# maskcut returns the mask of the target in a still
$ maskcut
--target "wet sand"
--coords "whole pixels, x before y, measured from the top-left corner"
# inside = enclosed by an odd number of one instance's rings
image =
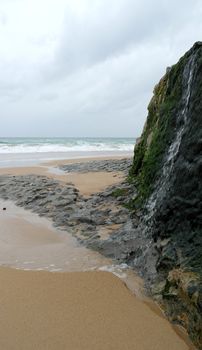
[[[45,218],[40,217],[36,214],[22,208],[18,207],[10,201],[0,200],[0,266],[7,266],[25,270],[39,270],[67,272],[96,270],[109,271],[115,274],[125,282],[132,292],[140,298],[144,298],[144,291],[143,282],[134,272],[123,265],[121,267],[97,252],[80,245],[75,237],[68,233],[52,226],[52,222]],[[6,206],[6,211],[1,210]]]
[[[60,164],[66,164],[78,162],[86,162],[91,160],[95,160],[95,158],[88,158],[84,159],[80,159],[57,161],[53,161],[39,165],[30,167],[1,168],[0,169],[0,175],[27,175],[32,174],[39,175],[43,175],[63,182],[72,183],[76,186],[82,194],[87,196],[93,193],[102,191],[108,186],[118,183],[123,179],[123,174],[120,172],[113,172],[109,173],[105,172],[99,172],[77,173],[66,173],[57,169],[56,166]]]
[[[125,349],[130,350],[185,350],[189,348],[176,334],[168,322],[154,313],[143,303],[136,298],[132,294],[118,278],[107,272],[57,273],[24,271],[0,268],[0,294],[1,302],[0,325],[0,348],[5,350],[16,349],[22,350],[41,349],[58,350],[62,349],[81,350],[98,350],[108,349],[121,350]]]
[[[30,167],[40,164],[38,163],[51,162],[49,163],[56,162],[61,162],[62,165],[66,161],[82,160],[89,159],[93,160],[94,159],[115,159],[120,158],[133,157],[133,152],[123,151],[108,151],[104,152],[100,151],[76,151],[74,152],[53,152],[19,153],[0,153],[0,168],[7,167],[22,167],[20,166],[26,167],[26,166]]]
[[[49,271],[25,271],[2,267],[0,269],[0,349],[8,350],[12,349],[17,350],[47,349],[54,350],[66,349],[75,350],[119,349],[156,350],[182,350],[189,349],[188,345],[177,335],[168,321],[161,317],[130,291],[123,282],[111,273],[98,271],[84,272],[67,272],[99,269],[104,270],[112,262],[96,253],[78,245],[75,239],[65,232],[53,228],[49,221],[14,205],[10,202],[0,201],[0,208],[7,207],[6,211],[0,211],[0,249],[1,265],[13,266],[24,270],[41,269]],[[49,168],[39,167],[27,168],[1,169],[1,173],[18,175],[32,173],[47,175]],[[86,194],[100,190],[100,184],[95,180],[95,187],[92,186],[92,177],[96,178],[94,173],[82,174],[88,178]],[[128,282],[132,290],[138,295],[140,285],[138,280],[134,283],[134,275]],[[100,173],[105,188],[109,180],[103,175],[109,175],[110,181],[121,181],[112,174]],[[69,176],[65,178],[61,175],[50,173],[49,176],[69,182]],[[118,275],[124,279],[124,271],[118,271]],[[76,175],[72,174],[72,180],[75,184]]]
[[[52,271],[79,271],[96,267],[98,268],[109,265],[111,262],[99,254],[80,245],[76,239],[66,232],[53,227],[51,221],[45,218],[40,217],[36,214],[19,207],[15,206],[12,202],[0,200],[0,265],[12,266],[24,269],[42,269]],[[6,206],[6,211],[1,210]]]

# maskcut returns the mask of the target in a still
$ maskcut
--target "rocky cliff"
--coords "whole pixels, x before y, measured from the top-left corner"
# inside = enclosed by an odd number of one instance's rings
[[[5,200],[10,199],[20,206],[52,219],[55,225],[74,235],[84,244],[121,263],[127,263],[144,277],[147,289],[163,307],[170,320],[185,327],[198,348],[202,349],[201,341],[202,289],[201,285],[202,267],[202,153],[202,43],[198,42],[181,58],[177,64],[169,68],[154,90],[154,94],[148,108],[148,117],[141,137],[135,147],[133,163],[131,167],[131,160],[101,160],[60,166],[63,171],[80,172],[104,171],[108,172],[121,171],[127,176],[130,167],[129,177],[120,184],[111,186],[103,191],[87,197],[82,196],[71,183],[65,187],[57,181],[44,176],[27,175],[23,176],[0,176],[0,197]]]
[[[142,234],[148,237],[147,245],[141,244],[141,248],[144,253],[145,272],[152,280],[152,292],[166,307],[167,313],[172,320],[182,324],[188,331],[192,338],[199,347],[201,346],[201,326],[202,300],[201,287],[202,265],[202,134],[202,43],[198,42],[180,59],[177,64],[168,69],[165,75],[154,89],[154,94],[148,107],[148,117],[141,138],[135,148],[133,165],[130,171],[130,178],[137,188],[137,195],[130,204],[136,212],[141,209],[144,214],[140,223]],[[137,264],[137,249],[133,250],[134,264]]]

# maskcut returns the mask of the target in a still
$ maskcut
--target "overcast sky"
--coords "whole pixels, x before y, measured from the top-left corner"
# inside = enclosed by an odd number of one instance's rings
[[[202,0],[51,0],[0,0],[0,136],[123,136],[135,137],[140,134],[147,115],[147,108],[154,86],[165,72],[167,66],[174,64],[195,41],[202,40]]]

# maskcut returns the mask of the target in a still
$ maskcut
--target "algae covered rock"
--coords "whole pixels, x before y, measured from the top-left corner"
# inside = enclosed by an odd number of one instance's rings
[[[156,281],[154,277],[154,290],[159,290],[167,307],[168,313],[172,319],[186,327],[196,344],[201,347],[201,303],[202,249],[202,42],[197,42],[175,65],[169,68],[154,90],[154,94],[148,107],[148,117],[141,137],[135,148],[133,165],[130,171],[130,178],[136,185],[138,189],[138,194],[133,204],[134,209],[140,207],[146,213],[142,220],[145,224],[145,232],[149,232],[152,243],[151,248],[157,250],[157,258],[155,263],[156,273]],[[189,276],[195,277],[185,283],[185,278]]]

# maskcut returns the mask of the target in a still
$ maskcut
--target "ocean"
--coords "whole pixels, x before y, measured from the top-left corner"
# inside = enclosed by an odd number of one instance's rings
[[[132,156],[135,142],[135,138],[65,138],[31,138],[0,138],[0,167],[27,166],[35,165],[42,162],[59,159],[69,159],[90,157],[111,156]]]
[[[109,152],[113,151],[124,152],[132,152],[134,147],[135,142],[135,138],[0,138],[0,154],[27,153],[50,153],[73,152]]]

